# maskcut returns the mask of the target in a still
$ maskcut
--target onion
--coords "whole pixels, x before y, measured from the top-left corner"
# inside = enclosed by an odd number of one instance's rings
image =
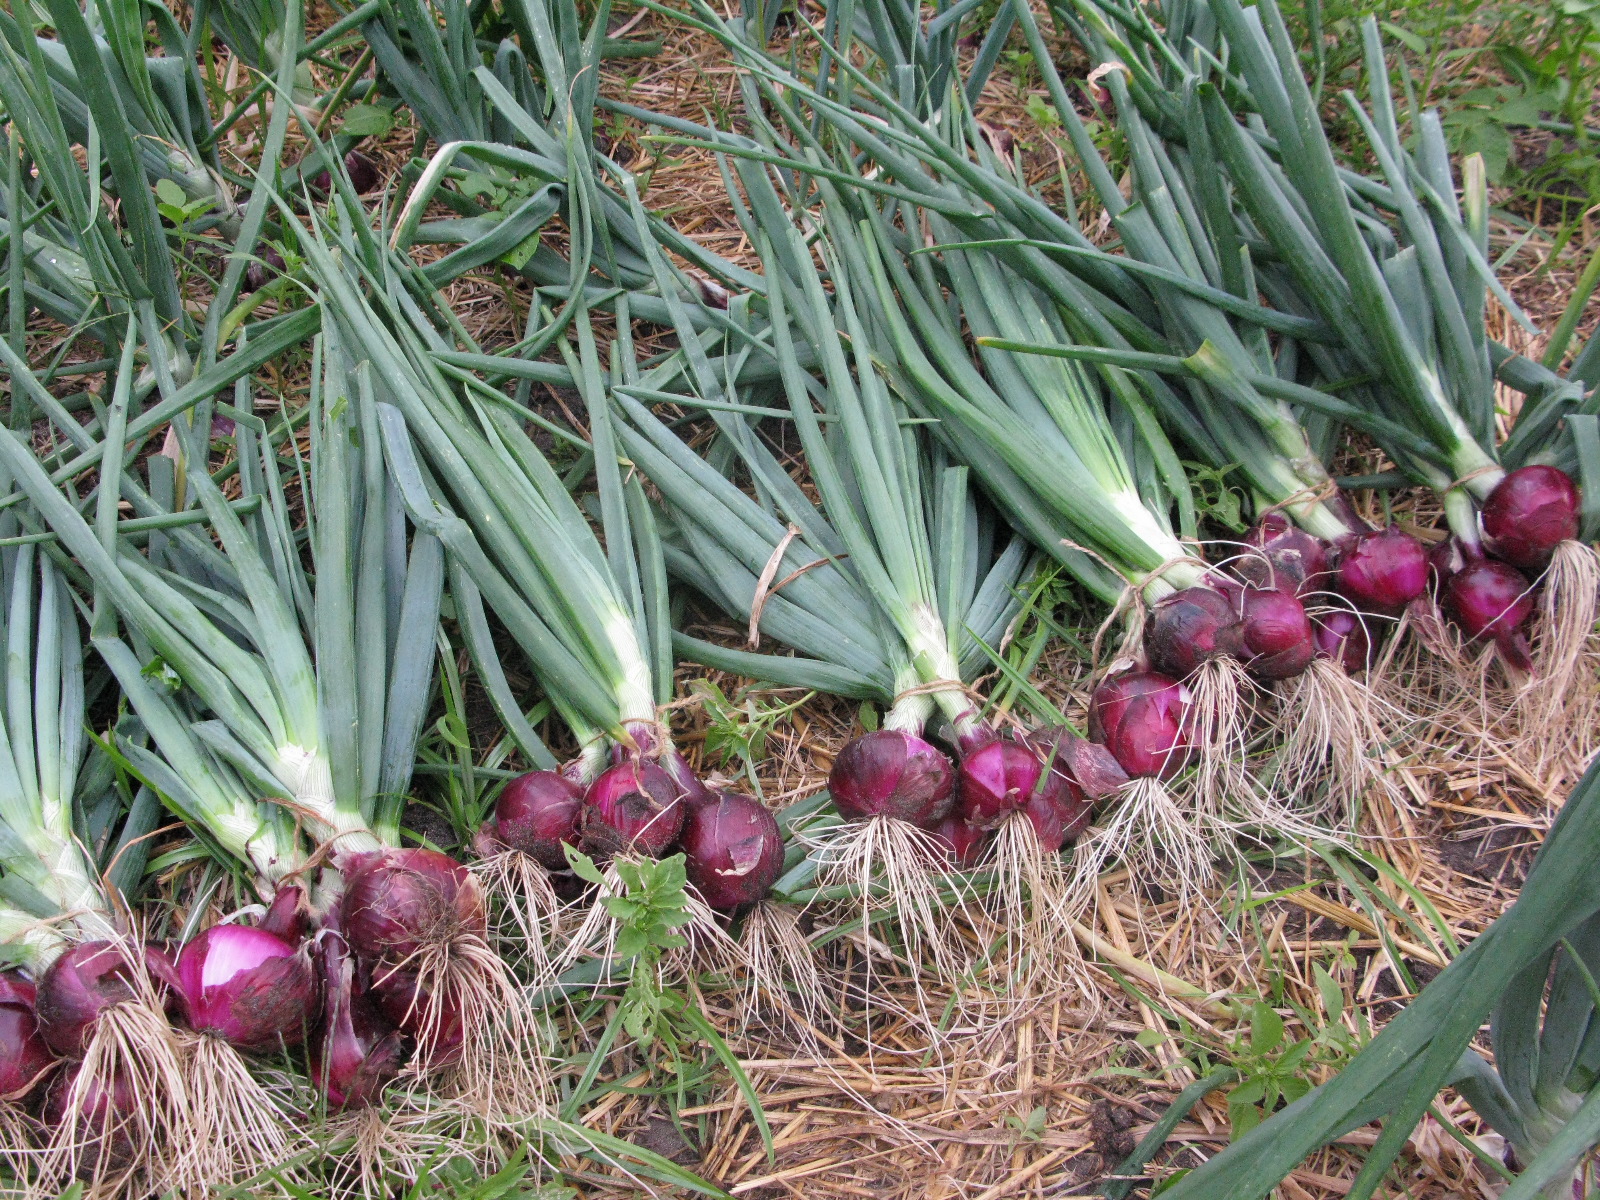
[[[331,1108],[360,1108],[375,1103],[388,1083],[397,1077],[411,1051],[405,1035],[385,1020],[369,993],[356,988],[355,964],[341,935],[329,929],[321,940],[320,968],[325,989],[324,1032],[314,1043],[310,1059],[312,1079],[323,1089]]]
[[[406,848],[352,855],[344,865],[348,876],[340,912],[341,926],[360,960],[395,965],[410,959],[426,946],[439,944],[461,935],[487,936],[487,913],[482,893],[469,872],[444,854],[426,849]]]
[[[1224,654],[1241,656],[1242,644],[1238,614],[1227,597],[1213,587],[1191,587],[1163,598],[1152,605],[1146,635],[1146,648],[1151,665],[1156,671],[1179,678],[1188,676],[1204,661]]]
[[[1330,579],[1328,546],[1323,540],[1296,526],[1281,512],[1271,512],[1263,515],[1246,537],[1246,542],[1259,553],[1242,556],[1235,566],[1240,576],[1258,587],[1280,589],[1302,597],[1326,587]]]
[[[1241,621],[1240,628],[1246,660],[1252,672],[1265,679],[1280,679],[1300,674],[1316,655],[1310,621],[1300,600],[1289,591],[1270,588],[1245,587],[1240,598]]]
[[[31,983],[15,972],[0,972],[0,1099],[23,1096],[32,1088],[56,1060],[41,1034],[35,1015],[36,990]]]
[[[1531,668],[1531,661],[1521,627],[1532,612],[1534,603],[1529,582],[1515,567],[1503,562],[1485,559],[1468,564],[1450,578],[1444,589],[1443,608],[1471,639],[1493,639],[1509,663],[1524,670]]]
[[[949,759],[936,747],[921,738],[903,731],[886,729],[869,732],[844,746],[829,773],[829,790],[837,810],[849,821],[881,816],[901,819],[928,829],[944,818],[953,808],[955,778]]]
[[[1365,623],[1355,614],[1345,610],[1334,610],[1317,616],[1313,622],[1313,636],[1318,653],[1338,663],[1347,673],[1356,674],[1366,669],[1370,662],[1372,644]]]
[[[1384,529],[1366,532],[1346,540],[1341,545],[1337,573],[1340,592],[1366,610],[1381,614],[1396,615],[1426,590],[1428,581],[1427,555],[1418,541],[1398,528],[1391,526]]]
[[[729,911],[763,900],[782,871],[786,850],[776,817],[752,797],[723,791],[713,803],[689,806],[680,838],[688,880],[712,908]]]
[[[1558,543],[1578,536],[1580,503],[1579,491],[1568,474],[1551,466],[1531,465],[1510,472],[1496,486],[1482,505],[1481,520],[1491,553],[1515,566],[1532,572],[1543,569]]]
[[[1092,803],[1113,797],[1129,780],[1129,776],[1111,752],[1103,745],[1083,737],[1067,725],[1057,725],[1035,730],[1026,739],[1046,756],[1054,755],[1057,763],[1079,787]]]
[[[1188,715],[1192,696],[1188,688],[1174,678],[1152,671],[1132,671],[1105,680],[1094,690],[1089,707],[1089,735],[1106,746],[1130,777],[1168,779],[1182,768],[1192,747]]]
[[[583,802],[583,789],[579,784],[554,771],[535,771],[518,776],[506,784],[498,799],[491,825],[493,835],[502,843],[535,859],[549,871],[567,870],[564,847],[579,844],[578,821]]]
[[[930,832],[934,840],[944,848],[953,866],[960,870],[974,869],[983,861],[991,835],[990,831],[979,829],[969,824],[957,814],[951,814],[934,826]]]
[[[81,1058],[92,1035],[95,1021],[106,1008],[135,999],[138,992],[132,977],[135,969],[119,945],[104,941],[84,942],[67,950],[51,964],[38,983],[35,1012],[41,1033],[50,1047],[59,1054]],[[176,982],[170,964],[159,950],[149,946],[142,950],[146,969],[170,985]]]
[[[355,191],[359,194],[364,194],[376,187],[379,181],[379,173],[376,163],[369,157],[353,149],[345,155],[344,162],[345,170]],[[329,171],[323,169],[313,179],[310,186],[317,192],[325,194],[331,190],[331,179]]]
[[[671,847],[681,828],[684,816],[683,789],[659,766],[646,762],[628,762],[608,769],[595,779],[584,795],[579,824],[585,847],[608,855],[628,851],[658,858]]]
[[[1048,763],[1037,747],[1015,741],[996,740],[965,757],[959,773],[959,813],[963,820],[979,830],[994,830],[1013,812],[1022,812],[1030,819],[1042,845],[1056,850],[1086,822],[1091,805],[1059,760]]]
[[[255,253],[256,261],[250,262],[245,271],[243,283],[240,289],[242,293],[252,293],[267,285],[271,280],[286,269],[286,263],[282,255],[275,249],[269,246],[258,246]],[[322,177],[326,179],[326,171]]]
[[[236,925],[219,925],[208,929],[184,946],[176,962],[182,997],[191,1028],[215,1035],[239,1049],[261,1051],[302,1042],[317,1000],[317,981],[308,957],[282,939],[262,929]]]
[[[1442,597],[1444,590],[1450,579],[1470,561],[1482,558],[1481,552],[1469,556],[1458,539],[1451,535],[1431,548],[1427,556],[1430,587],[1436,596]]]
[[[293,946],[298,946],[310,929],[311,916],[305,892],[298,884],[281,883],[278,887],[274,898],[258,928],[276,936]]]
[[[42,1115],[44,1125],[52,1130],[70,1122],[75,1132],[73,1151],[80,1175],[106,1176],[124,1170],[134,1163],[137,1152],[133,1131],[140,1126],[137,1096],[126,1075],[120,1072],[115,1074],[109,1087],[101,1079],[90,1076],[73,1108],[73,1093],[84,1064],[75,1063],[56,1075],[46,1092]]]
[[[430,1071],[442,1069],[458,1062],[464,1050],[467,1032],[461,1003],[455,991],[447,986],[442,996],[421,983],[417,974],[406,969],[391,969],[374,976],[371,993],[384,1019],[405,1035],[415,1040],[421,1065]]]

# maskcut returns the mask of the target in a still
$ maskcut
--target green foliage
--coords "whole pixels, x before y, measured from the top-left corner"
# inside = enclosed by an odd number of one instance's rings
[[[700,698],[709,721],[705,736],[706,753],[714,764],[725,765],[738,761],[757,795],[762,794],[755,766],[765,755],[768,740],[777,723],[809,701],[816,693],[808,691],[792,702],[775,704],[762,704],[762,696],[772,690],[771,685],[756,682],[742,687],[730,698],[713,680],[697,679],[690,683],[690,691]]]
[[[1185,461],[1184,466],[1193,483],[1194,501],[1197,513],[1236,533],[1245,532],[1248,524],[1244,516],[1244,492],[1227,478],[1241,468],[1236,462],[1219,468],[1212,468],[1203,463]]]

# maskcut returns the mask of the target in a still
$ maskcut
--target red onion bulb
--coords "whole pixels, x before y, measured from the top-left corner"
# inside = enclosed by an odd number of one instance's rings
[[[56,1060],[39,1030],[35,1014],[36,991],[34,985],[15,972],[0,972],[0,1097],[25,1095]]]
[[[1345,610],[1334,610],[1318,616],[1313,623],[1313,634],[1318,653],[1338,663],[1347,673],[1355,674],[1365,670],[1370,662],[1372,643],[1365,624],[1357,615]]]
[[[1428,557],[1418,541],[1398,528],[1391,526],[1357,535],[1343,543],[1337,571],[1339,589],[1348,598],[1368,611],[1395,616],[1426,590],[1428,582]]]
[[[1188,717],[1192,695],[1182,683],[1166,675],[1151,671],[1132,671],[1106,679],[1094,690],[1089,707],[1089,735],[1106,746],[1130,777],[1168,779],[1182,769],[1192,747]]]
[[[219,925],[208,929],[184,946],[178,957],[177,969],[189,1025],[197,1031],[214,1034],[241,1050],[262,1051],[302,1042],[316,1006],[317,981],[308,957],[282,939],[261,929],[237,925]]]
[[[837,810],[849,821],[881,816],[900,819],[927,828],[939,822],[950,812],[954,801],[954,774],[949,759],[931,743],[904,731],[884,729],[867,733],[844,746],[829,774],[829,790]]]
[[[1247,535],[1246,542],[1258,552],[1241,556],[1235,568],[1243,579],[1259,587],[1280,589],[1301,597],[1326,587],[1329,581],[1329,557],[1327,544],[1319,538],[1293,524],[1285,514],[1276,511],[1265,514]]]
[[[108,1088],[104,1080],[91,1077],[73,1111],[69,1110],[75,1083],[82,1069],[82,1063],[74,1063],[55,1076],[46,1092],[42,1115],[45,1128],[55,1129],[71,1120],[78,1140],[75,1148],[77,1160],[86,1172],[109,1174],[122,1171],[135,1161],[136,1151],[131,1132],[136,1126],[138,1098],[124,1074],[117,1071]]]
[[[1510,472],[1497,485],[1481,507],[1481,521],[1491,552],[1508,563],[1531,572],[1543,569],[1556,545],[1579,535],[1580,492],[1566,473],[1551,466],[1531,465]]]
[[[411,958],[426,945],[466,935],[483,937],[487,932],[486,908],[480,887],[465,868],[440,852],[417,848],[403,848],[353,855],[345,865],[347,872],[340,923],[358,957],[363,961],[397,964]]]
[[[1085,824],[1091,805],[1058,758],[1047,764],[1044,755],[1034,746],[1010,740],[995,740],[965,757],[959,771],[959,814],[965,822],[983,831],[997,828],[1010,814],[1021,811],[1029,818],[1042,845],[1057,850]]]
[[[1228,597],[1213,587],[1190,587],[1163,598],[1152,606],[1146,631],[1146,649],[1151,665],[1156,671],[1178,678],[1188,677],[1201,663],[1220,655],[1241,655],[1242,643],[1239,617]]]
[[[92,1035],[96,1019],[108,1007],[134,999],[138,992],[133,982],[135,969],[118,945],[104,941],[88,941],[71,948],[55,960],[39,980],[34,1012],[41,1032],[49,1046],[59,1054],[81,1058]],[[170,964],[153,948],[143,948],[146,966],[158,977],[170,976]]]
[[[1241,594],[1240,603],[1242,614],[1240,628],[1246,659],[1252,672],[1263,679],[1286,679],[1303,671],[1315,655],[1311,626],[1303,604],[1295,595],[1286,590],[1246,587]]]
[[[583,802],[583,789],[579,784],[554,771],[536,771],[521,775],[508,782],[498,798],[491,831],[499,841],[535,859],[549,871],[567,870],[564,847],[579,844],[578,821]]]
[[[386,1021],[369,993],[356,987],[356,967],[341,936],[330,930],[321,941],[320,967],[325,989],[323,1034],[313,1042],[310,1063],[312,1079],[325,1091],[331,1109],[366,1107],[377,1100],[388,1083],[396,1079],[411,1050],[404,1034]]]
[[[688,879],[712,908],[729,911],[763,900],[782,871],[786,851],[775,816],[752,797],[724,791],[713,803],[690,806],[680,839]]]
[[[656,858],[667,852],[679,834],[684,819],[683,790],[662,767],[646,762],[626,762],[605,771],[591,784],[585,793],[579,821],[584,846],[603,855],[629,851]]]
[[[959,870],[970,870],[976,868],[983,860],[992,831],[979,829],[969,824],[958,814],[951,814],[940,822],[930,831],[933,838],[945,851],[952,865]]]
[[[344,158],[345,170],[356,193],[364,194],[376,187],[379,181],[379,172],[376,164],[372,159],[358,151],[350,150]],[[325,194],[330,191],[332,182],[328,170],[322,170],[311,181],[312,190]]]
[[[1525,670],[1531,665],[1521,627],[1532,612],[1534,602],[1527,579],[1515,568],[1506,563],[1485,559],[1470,563],[1450,577],[1445,586],[1443,608],[1469,637],[1494,640],[1509,662]]]

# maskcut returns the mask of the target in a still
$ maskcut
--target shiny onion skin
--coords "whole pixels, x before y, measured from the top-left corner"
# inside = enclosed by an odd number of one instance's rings
[[[656,859],[670,850],[681,829],[684,817],[683,788],[662,768],[650,762],[624,762],[603,772],[586,790],[580,816],[580,827],[584,849],[603,855],[632,852]]]
[[[1417,540],[1395,526],[1354,536],[1341,544],[1337,573],[1338,587],[1342,594],[1366,611],[1384,615],[1397,615],[1412,601],[1424,594],[1428,585],[1429,569],[1427,554]]]
[[[1326,588],[1331,580],[1329,549],[1323,540],[1295,526],[1282,512],[1271,512],[1262,516],[1246,537],[1246,541],[1257,553],[1240,556],[1234,568],[1243,579],[1257,587],[1281,589],[1302,598],[1313,592]]]
[[[408,1037],[385,1019],[370,995],[357,987],[357,967],[340,934],[331,930],[322,937],[319,961],[324,987],[323,1030],[313,1041],[309,1061],[313,1081],[323,1090],[331,1109],[359,1109],[375,1103],[389,1083],[397,1077],[412,1053]]]
[[[237,925],[222,925],[209,928],[184,946],[177,959],[180,993],[191,1029],[219,1037],[240,1050],[265,1051],[300,1044],[313,1021],[317,1000],[317,978],[307,954],[296,951],[289,943],[261,929]]]
[[[1106,746],[1130,778],[1170,779],[1184,767],[1192,747],[1188,716],[1192,696],[1187,687],[1177,680],[1155,671],[1132,671],[1107,678],[1094,690],[1087,713],[1090,737]]]
[[[964,758],[960,768],[958,812],[962,820],[979,830],[995,830],[1011,813],[1023,812],[1033,825],[1042,846],[1057,850],[1086,823],[1092,805],[1058,759],[1047,765],[1046,755],[1033,745],[1004,739],[991,742]]]
[[[1452,576],[1445,585],[1442,604],[1445,611],[1471,639],[1493,640],[1508,662],[1522,670],[1531,669],[1531,660],[1522,628],[1532,611],[1534,602],[1528,580],[1515,567],[1500,561],[1485,559],[1470,563]]]
[[[34,1011],[36,996],[35,986],[15,971],[0,972],[0,1097],[23,1097],[38,1083],[56,1060],[40,1032]]]
[[[991,835],[990,831],[978,829],[970,825],[957,814],[950,814],[930,830],[932,837],[944,850],[952,866],[959,870],[972,870],[981,864],[985,857]]]
[[[955,775],[948,758],[937,747],[917,736],[897,730],[872,731],[848,743],[838,755],[829,774],[829,790],[837,810],[849,821],[882,816],[902,820],[929,829],[949,814],[954,804]]]
[[[579,845],[579,817],[583,802],[583,788],[576,782],[554,771],[536,771],[523,774],[509,781],[500,794],[490,826],[491,835],[505,845],[530,856],[550,871],[566,871],[565,847]]]
[[[480,887],[465,868],[439,852],[415,847],[354,854],[341,864],[346,873],[346,884],[340,910],[340,926],[361,961],[396,964],[412,958],[420,949],[445,937],[487,935],[487,911]]]
[[[680,837],[688,880],[712,908],[729,912],[765,899],[782,871],[786,851],[780,829],[775,816],[752,797],[724,791],[713,802],[690,805]]]
[[[121,947],[106,941],[90,941],[72,947],[55,960],[38,981],[35,1014],[41,1034],[56,1053],[74,1058],[83,1056],[99,1014],[111,1006],[134,999],[138,992],[132,980],[135,967],[128,962]],[[150,974],[170,986],[176,982],[170,962],[153,946],[141,948]]]
[[[1145,645],[1150,664],[1156,671],[1178,678],[1187,677],[1204,662],[1221,655],[1244,656],[1239,617],[1232,602],[1222,592],[1210,587],[1190,587],[1163,598],[1152,605],[1146,626]]]
[[[1531,465],[1509,472],[1486,498],[1481,509],[1481,521],[1490,552],[1515,567],[1534,572],[1544,569],[1558,543],[1578,537],[1580,523],[1580,498],[1578,489],[1567,474],[1553,466]]]
[[[1344,610],[1335,610],[1320,615],[1313,620],[1313,637],[1319,654],[1336,662],[1348,673],[1354,675],[1366,670],[1371,661],[1372,643],[1364,622],[1355,614]]]
[[[1316,654],[1311,625],[1302,602],[1290,591],[1246,586],[1240,596],[1240,629],[1245,661],[1253,674],[1265,679],[1286,679],[1304,671]]]

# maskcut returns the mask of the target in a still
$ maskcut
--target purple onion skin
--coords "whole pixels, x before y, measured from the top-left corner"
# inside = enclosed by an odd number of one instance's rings
[[[1092,805],[1058,759],[1047,766],[1045,755],[1032,745],[998,739],[965,758],[960,766],[958,812],[962,820],[974,828],[987,831],[997,828],[1010,814],[1021,811],[1028,817],[1045,848],[1056,850],[1085,823]]]
[[[34,1012],[41,1032],[51,1049],[64,1056],[81,1058],[91,1037],[95,1021],[104,1009],[135,998],[136,991],[131,979],[135,968],[128,962],[121,948],[111,942],[91,941],[72,947],[55,960],[39,980]],[[169,986],[175,982],[169,961],[154,947],[145,947],[144,960],[151,974]]]
[[[346,154],[344,161],[345,170],[355,191],[359,194],[364,194],[376,187],[379,181],[379,173],[376,163],[369,157],[357,151],[353,150]],[[311,181],[312,189],[325,195],[330,191],[332,182],[329,171],[323,169]]]
[[[1470,562],[1482,558],[1481,553],[1469,556],[1457,537],[1450,536],[1428,550],[1429,586],[1435,596],[1441,598],[1450,579]]]
[[[1507,563],[1484,559],[1469,564],[1452,576],[1445,586],[1442,604],[1445,611],[1471,639],[1492,639],[1508,661],[1522,670],[1529,670],[1532,664],[1521,628],[1531,614],[1534,604],[1529,583],[1519,570]]]
[[[276,249],[269,246],[259,246],[255,253],[256,261],[250,262],[246,268],[241,293],[252,293],[264,287],[286,269],[285,259]]]
[[[466,869],[443,854],[426,849],[406,848],[352,855],[344,864],[346,885],[340,911],[340,924],[361,962],[395,964],[412,958],[423,946],[440,937],[487,936],[487,913],[481,889]]]
[[[783,839],[776,817],[752,797],[724,791],[714,802],[689,806],[680,837],[687,878],[711,907],[727,913],[765,899],[782,871],[785,855]]]
[[[1247,535],[1246,542],[1259,553],[1241,557],[1235,568],[1241,577],[1257,587],[1282,589],[1302,598],[1327,586],[1330,581],[1328,546],[1321,539],[1297,527],[1282,512],[1271,512],[1263,516]]]
[[[492,835],[502,843],[535,859],[549,871],[566,871],[565,847],[579,845],[578,821],[583,802],[583,787],[555,771],[535,771],[518,776],[506,784],[498,799],[491,825]]]
[[[1386,615],[1398,615],[1412,601],[1423,595],[1427,588],[1429,571],[1427,554],[1417,540],[1396,527],[1390,527],[1357,535],[1342,544],[1337,571],[1338,586],[1341,593],[1366,611]]]
[[[957,814],[950,814],[929,831],[935,842],[943,848],[951,865],[958,870],[973,870],[984,861],[991,835],[991,831],[978,829],[970,825]]]
[[[1054,755],[1054,760],[1080,788],[1090,802],[1095,803],[1110,798],[1129,780],[1129,776],[1109,750],[1101,743],[1082,737],[1066,724],[1034,730],[1026,739],[1048,759]]]
[[[1089,735],[1106,746],[1131,778],[1170,779],[1182,769],[1192,748],[1188,717],[1192,696],[1184,685],[1172,678],[1154,671],[1132,671],[1104,680],[1092,695],[1089,707]]]
[[[324,983],[323,1034],[313,1042],[310,1063],[312,1078],[323,1091],[332,1110],[364,1108],[378,1101],[385,1087],[397,1077],[410,1056],[411,1046],[405,1035],[386,1020],[369,993],[357,987],[356,964],[339,933],[330,930],[321,941],[319,964]]]
[[[1192,673],[1201,663],[1221,655],[1243,656],[1242,633],[1237,612],[1227,596],[1212,587],[1191,587],[1161,599],[1152,606],[1146,632],[1146,648],[1151,667],[1160,673],[1182,678]]]
[[[460,1005],[448,993],[442,1001],[420,983],[415,974],[402,968],[374,975],[371,993],[384,1019],[410,1039],[428,1042],[427,1057],[419,1062],[429,1071],[445,1069],[459,1061],[465,1042],[464,1021]]]
[[[75,1123],[80,1142],[76,1148],[82,1172],[102,1167],[109,1172],[122,1171],[135,1161],[136,1148],[129,1133],[134,1124],[132,1119],[138,1101],[125,1076],[119,1072],[115,1075],[109,1088],[101,1080],[92,1080],[78,1104]],[[55,1076],[45,1094],[42,1116],[45,1128],[55,1129],[67,1121],[69,1096],[82,1065],[75,1063]]]
[[[1287,678],[1304,671],[1315,655],[1315,647],[1309,618],[1300,599],[1287,590],[1246,587],[1240,596],[1241,620],[1240,627],[1246,660],[1252,673],[1263,679]]]
[[[1371,660],[1372,643],[1364,622],[1355,614],[1341,609],[1318,616],[1313,622],[1313,634],[1318,654],[1336,662],[1348,673],[1354,675],[1366,670]]]
[[[22,1097],[35,1086],[56,1060],[41,1034],[34,1012],[36,993],[34,986],[15,972],[0,972],[0,1097]]]
[[[684,817],[683,790],[663,768],[647,762],[627,762],[608,769],[595,779],[585,793],[579,822],[584,849],[607,856],[628,851],[657,859],[668,852],[680,832]]]
[[[897,730],[878,730],[863,735],[844,746],[829,774],[829,790],[837,810],[848,820],[862,820],[880,816],[903,820],[929,829],[950,813],[954,804],[955,776],[949,760],[937,747],[917,736]]]
[[[298,946],[309,932],[311,920],[309,905],[305,892],[299,885],[286,883],[279,886],[272,902],[258,927],[294,946]]]
[[[176,963],[189,1025],[198,1032],[214,1034],[242,1051],[264,1051],[301,1043],[317,1005],[317,979],[308,956],[295,950],[289,943],[261,929],[235,925],[212,926],[183,947]]]
[[[1489,495],[1481,508],[1481,521],[1490,552],[1511,565],[1529,571],[1542,571],[1559,542],[1576,538],[1579,532],[1580,494],[1568,474],[1554,467],[1534,465],[1516,469],[1505,476]]]

